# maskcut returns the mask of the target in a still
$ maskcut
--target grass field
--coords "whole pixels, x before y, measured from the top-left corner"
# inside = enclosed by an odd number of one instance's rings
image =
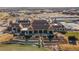
[[[69,36],[75,36],[79,41],[79,32],[68,32],[64,35]]]
[[[45,48],[39,48],[36,46],[29,45],[25,45],[13,44],[0,44],[0,51],[49,51],[49,49]]]
[[[7,12],[0,12],[0,19],[3,19],[4,20],[10,16]]]
[[[13,35],[11,34],[5,33],[7,34],[0,34],[0,42],[4,42],[9,41],[13,39]]]

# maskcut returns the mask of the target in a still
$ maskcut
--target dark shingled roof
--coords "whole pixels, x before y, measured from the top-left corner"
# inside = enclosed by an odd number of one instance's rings
[[[54,19],[51,25],[50,29],[56,29],[65,28],[62,24],[55,19],[55,21]]]
[[[33,29],[38,29],[36,30],[43,29],[48,29],[49,27],[49,23],[45,20],[34,20],[32,24]]]
[[[28,20],[20,20],[17,22],[23,26],[23,27],[27,27],[30,26],[30,21]]]

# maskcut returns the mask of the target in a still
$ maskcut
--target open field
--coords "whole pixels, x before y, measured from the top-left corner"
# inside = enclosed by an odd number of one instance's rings
[[[11,34],[5,33],[7,34],[0,34],[0,42],[5,42],[9,41],[13,39],[13,35]]]
[[[49,51],[49,49],[45,48],[39,48],[36,46],[29,45],[25,45],[13,44],[1,44],[0,47],[0,51]]]
[[[0,19],[4,19],[3,20],[8,18],[10,15],[6,12],[0,12]]]

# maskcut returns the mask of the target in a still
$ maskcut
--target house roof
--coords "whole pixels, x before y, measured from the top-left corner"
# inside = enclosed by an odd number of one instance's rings
[[[18,20],[17,24],[18,23],[19,24],[24,28],[30,26],[30,20],[26,19],[22,20]]]
[[[32,23],[33,30],[34,29],[48,29],[49,27],[49,23],[45,20],[34,20]]]
[[[58,23],[55,23],[51,24],[51,28],[50,26],[51,29],[60,28],[64,28],[64,26],[62,24]]]

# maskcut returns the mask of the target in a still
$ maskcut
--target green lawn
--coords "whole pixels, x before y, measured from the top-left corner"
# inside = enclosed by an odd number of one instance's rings
[[[36,46],[29,45],[25,45],[13,44],[0,44],[0,51],[49,51],[49,49],[45,48],[39,48]]]
[[[79,41],[79,32],[68,32],[64,35],[69,36],[75,36]]]

